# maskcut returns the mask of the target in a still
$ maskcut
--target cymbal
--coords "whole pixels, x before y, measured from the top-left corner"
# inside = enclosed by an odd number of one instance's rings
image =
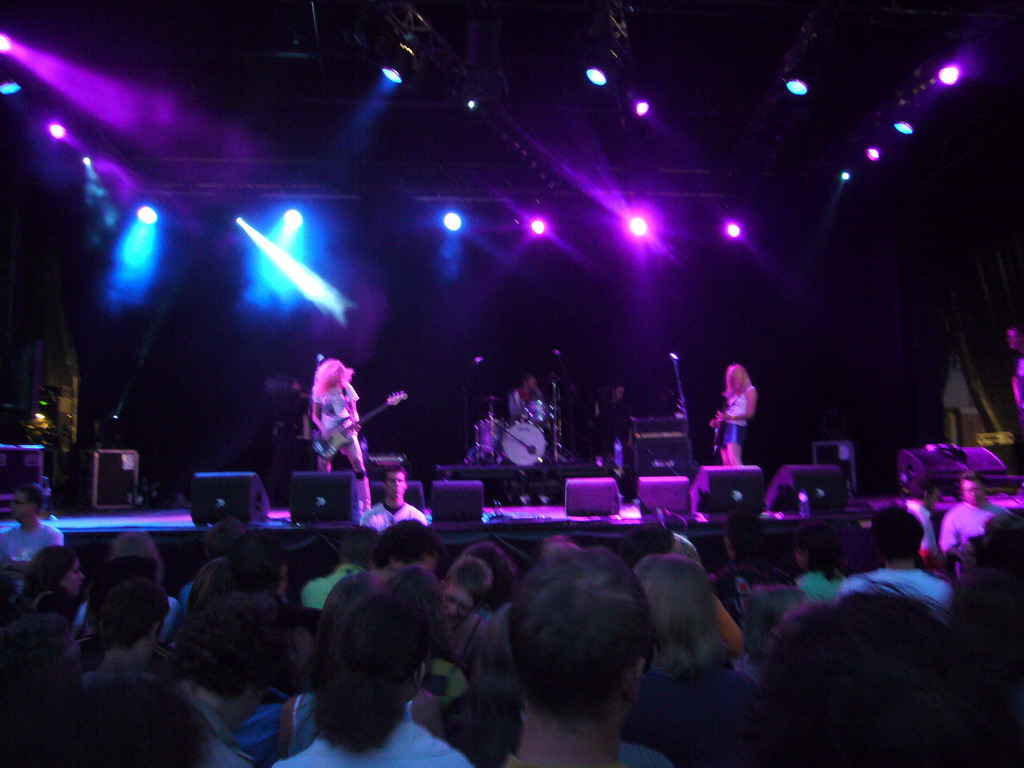
[[[477,399],[479,402],[492,403],[501,402],[502,398],[492,395],[485,395],[481,396],[478,396]]]

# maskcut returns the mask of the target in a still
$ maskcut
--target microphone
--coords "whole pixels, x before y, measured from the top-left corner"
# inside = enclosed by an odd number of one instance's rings
[[[317,354],[316,359],[318,365],[324,361],[325,357],[323,354]]]
[[[480,356],[476,356],[473,360],[473,365],[477,365],[483,362],[484,361],[484,357]]]
[[[556,349],[552,349],[551,352],[554,356],[559,357],[561,357],[562,352],[561,354],[560,350]]]

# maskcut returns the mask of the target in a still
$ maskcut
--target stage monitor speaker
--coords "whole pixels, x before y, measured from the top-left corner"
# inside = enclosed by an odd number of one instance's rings
[[[764,511],[765,489],[762,470],[756,466],[729,467],[703,466],[699,471],[691,487],[691,512],[706,514],[727,514],[739,511],[759,514]]]
[[[219,473],[197,473],[193,475],[191,491],[192,504],[191,515],[195,525],[207,525],[216,523],[229,516],[235,517],[244,523],[266,521],[269,509],[269,501],[261,479],[255,472],[221,472]]]
[[[897,468],[899,485],[912,495],[919,496],[923,493],[924,485],[930,480],[935,482],[944,494],[957,495],[959,476],[966,471],[976,472],[984,479],[984,475],[1005,475],[1006,465],[986,447],[969,447],[963,448],[953,445],[936,445],[931,447],[903,450],[898,453]]]
[[[658,509],[662,509],[675,514],[684,514],[690,512],[690,480],[685,477],[638,477],[638,496],[640,501],[642,513],[651,513]]]
[[[618,515],[620,508],[620,492],[614,477],[596,477],[594,478],[567,478],[565,484],[565,505],[566,515],[570,517],[579,516],[586,517]]]
[[[841,467],[824,465],[784,465],[777,472],[770,483],[767,493],[767,509],[772,511],[789,512],[799,512],[799,491],[806,491],[811,512],[844,510],[848,496],[846,478]]]
[[[343,522],[352,521],[358,523],[358,509],[356,479],[353,471],[338,471],[336,472],[295,472],[292,476],[290,498],[290,511],[292,523]]]
[[[425,495],[422,481],[417,481],[409,480],[407,483],[407,488],[405,496],[405,501],[421,511],[425,510]],[[384,500],[384,485],[383,481],[373,481],[371,484],[371,500],[374,505]]]
[[[484,483],[478,480],[460,481],[438,481],[433,482],[431,504],[432,522],[480,522],[483,516],[484,498]]]

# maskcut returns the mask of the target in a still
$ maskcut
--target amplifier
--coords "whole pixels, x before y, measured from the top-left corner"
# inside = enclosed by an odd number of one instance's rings
[[[133,450],[115,449],[98,449],[87,452],[87,459],[84,469],[83,485],[87,490],[90,507],[97,509],[133,508],[139,475],[139,453]]]
[[[25,483],[37,483],[43,486],[44,458],[44,445],[0,445],[0,509],[9,509],[15,488]]]
[[[688,420],[684,418],[666,417],[655,417],[653,418],[631,418],[631,425],[633,440],[662,440],[679,439],[688,437]]]

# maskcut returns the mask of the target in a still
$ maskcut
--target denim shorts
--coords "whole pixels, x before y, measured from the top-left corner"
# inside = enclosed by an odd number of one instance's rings
[[[743,445],[746,436],[747,430],[747,425],[739,425],[734,423],[726,422],[724,427],[725,431],[722,437],[722,444],[736,444]]]

